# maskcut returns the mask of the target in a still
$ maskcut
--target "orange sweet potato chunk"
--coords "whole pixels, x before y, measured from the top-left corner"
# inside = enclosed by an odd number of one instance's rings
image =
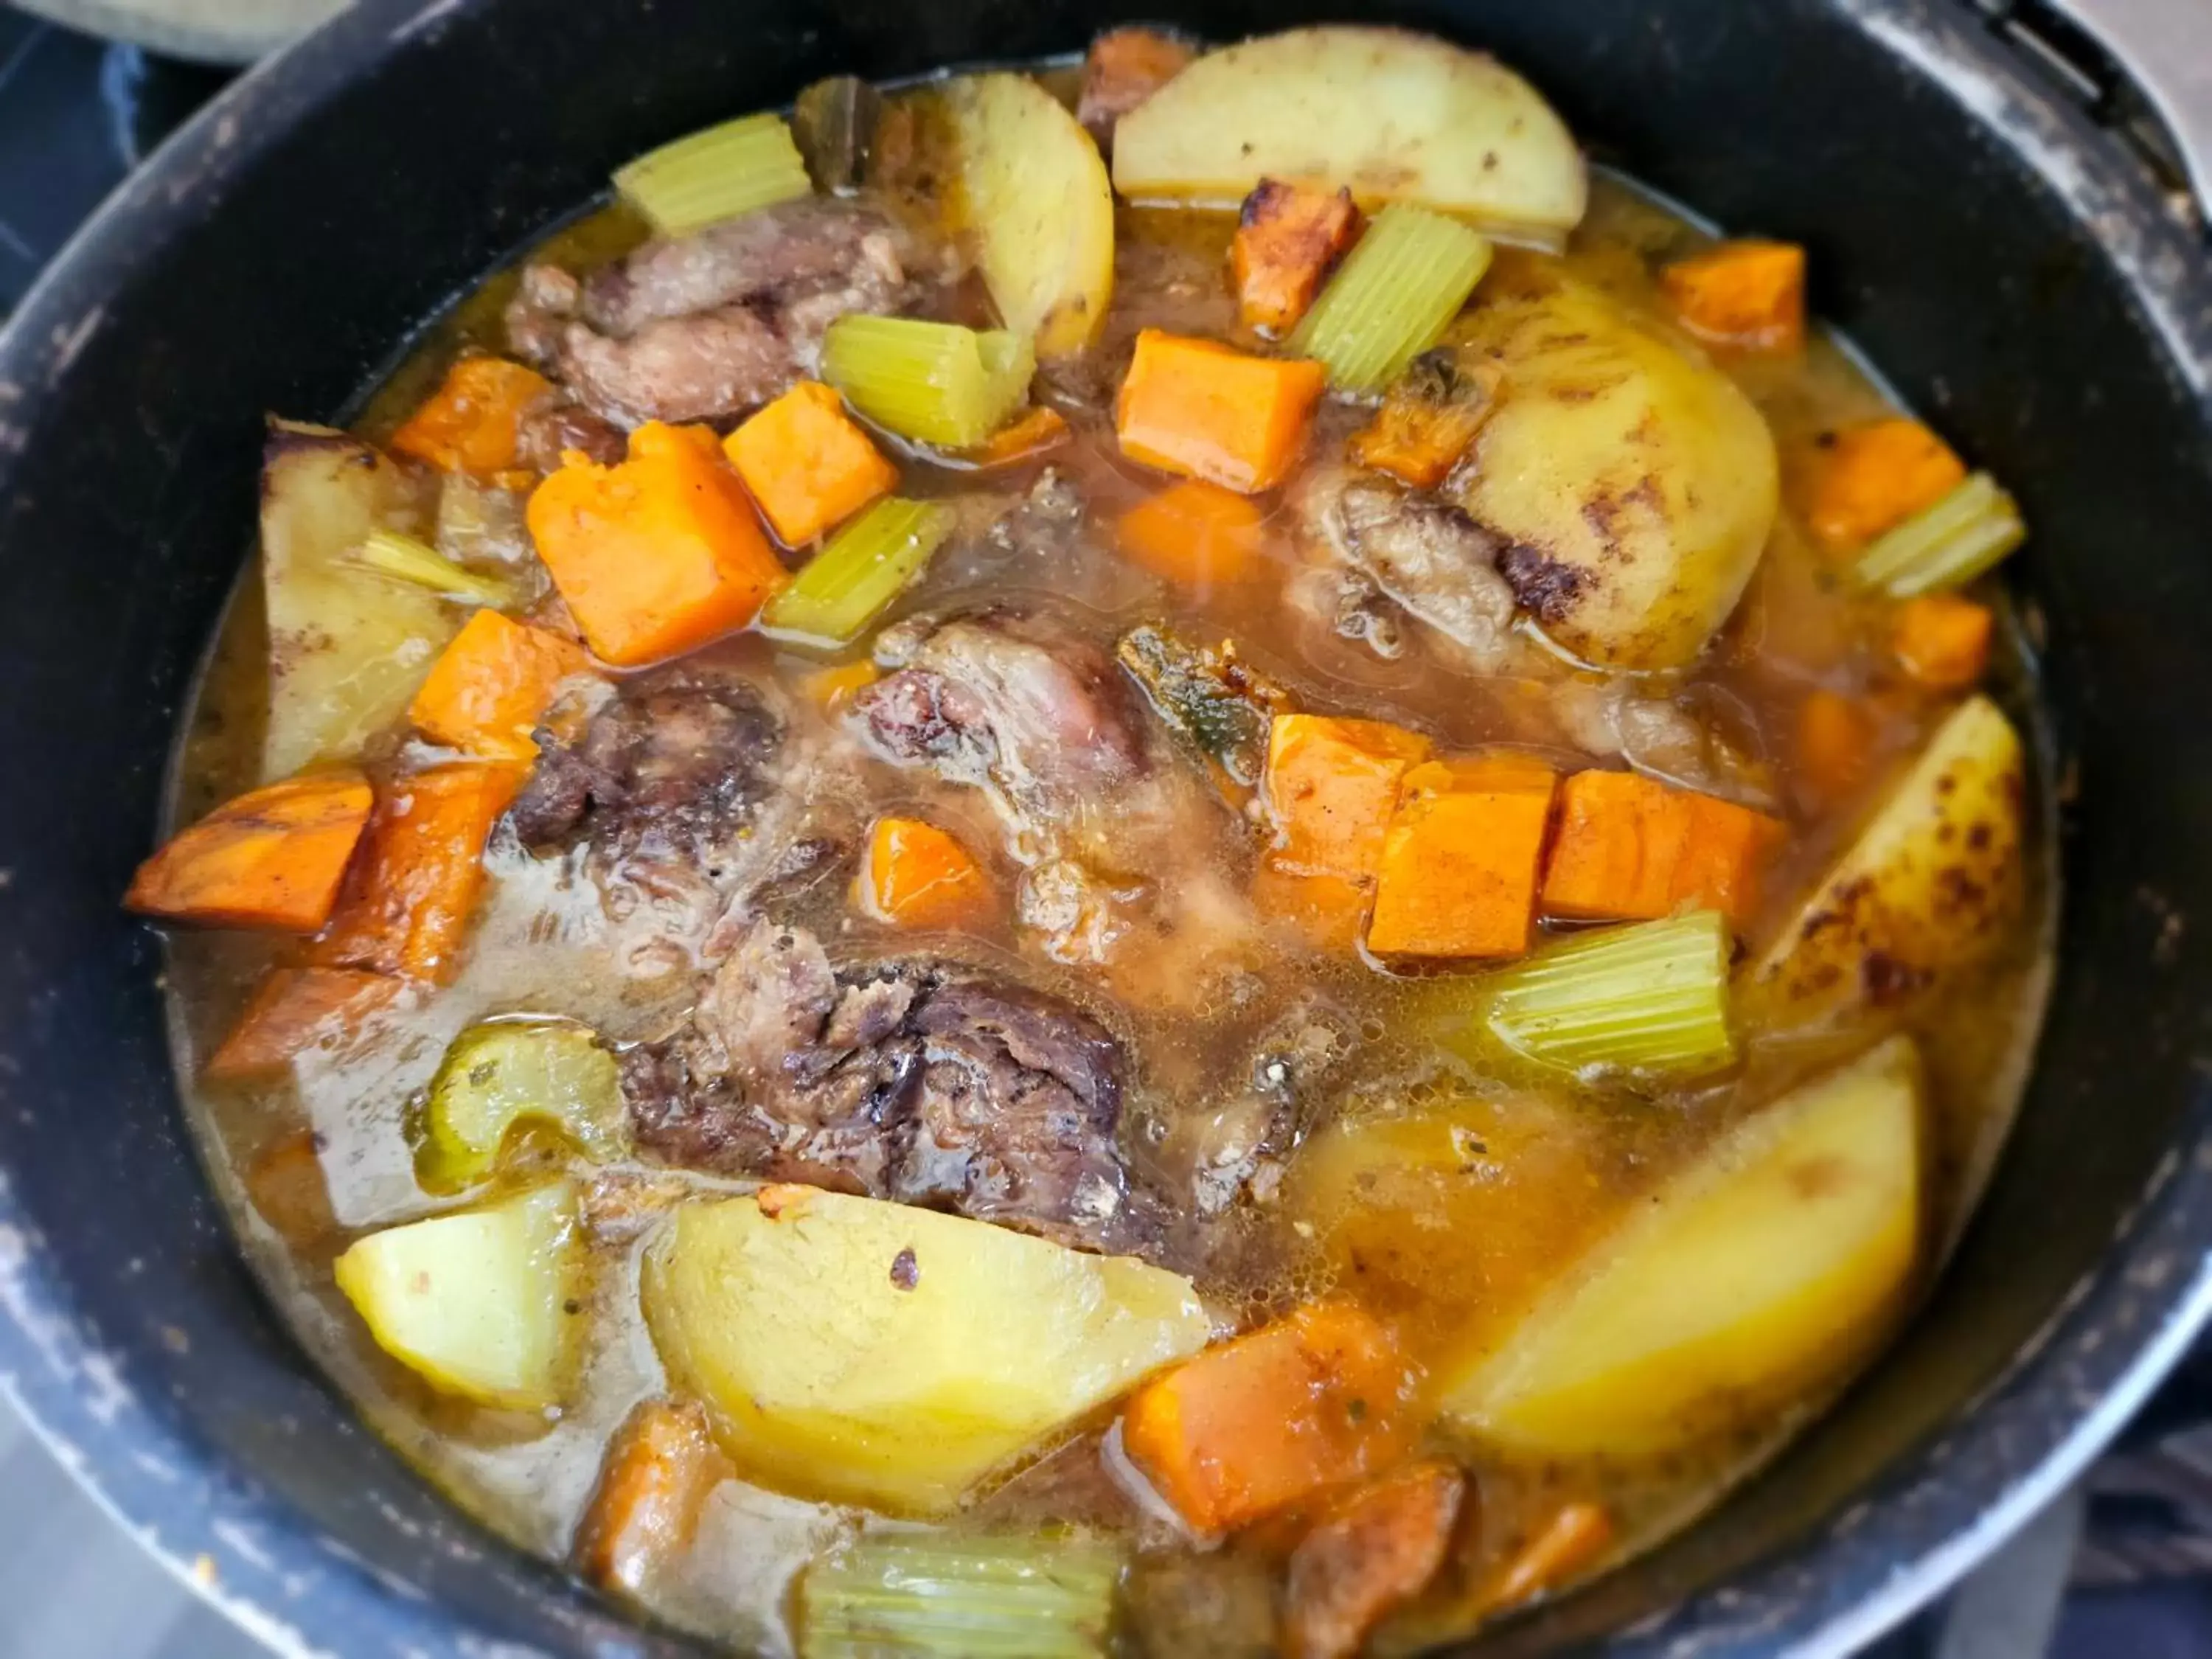
[[[1247,326],[1280,334],[1295,326],[1310,306],[1325,277],[1356,238],[1361,219],[1348,187],[1336,191],[1263,179],[1243,201],[1231,254],[1241,319]]]
[[[1534,918],[1540,869],[1556,781],[1553,769],[1531,758],[1510,755],[1425,763],[1406,773],[1398,805],[1385,836],[1366,944],[1378,954],[1446,957],[1488,957],[1516,955],[1527,950]]]
[[[142,915],[215,927],[312,934],[328,921],[353,852],[370,817],[374,793],[362,774],[349,769],[306,774],[258,789],[226,803],[169,842],[139,867],[126,895],[125,905]]]

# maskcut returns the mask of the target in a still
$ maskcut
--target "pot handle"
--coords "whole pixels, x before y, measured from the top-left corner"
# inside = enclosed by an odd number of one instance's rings
[[[2085,94],[2101,115],[2123,127],[2182,175],[2195,199],[2200,223],[2212,219],[2212,51],[2206,50],[2207,15],[2199,0],[1979,0],[1999,27]],[[2138,106],[2133,119],[2125,106]]]

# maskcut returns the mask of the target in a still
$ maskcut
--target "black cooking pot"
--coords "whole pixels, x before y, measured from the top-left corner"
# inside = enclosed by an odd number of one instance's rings
[[[105,210],[0,337],[0,768],[15,804],[0,814],[0,1370],[60,1453],[131,1528],[257,1629],[323,1653],[685,1653],[456,1514],[368,1432],[292,1343],[235,1256],[174,1106],[155,940],[116,901],[155,834],[173,723],[250,540],[263,412],[338,417],[446,301],[595,196],[611,165],[677,132],[789,97],[812,77],[1066,52],[1124,13],[1115,0],[751,1],[367,0],[215,103]],[[2016,568],[2045,642],[2068,889],[2053,1012],[2018,1133],[1941,1290],[1895,1350],[1772,1472],[1662,1552],[1478,1644],[1495,1655],[1601,1642],[1624,1654],[1844,1651],[1940,1589],[2063,1484],[2127,1415],[2212,1307],[2212,1103],[2207,1091],[2212,940],[2198,914],[2212,890],[2212,571],[2203,541],[2212,521],[2212,294],[2196,238],[2151,172],[2000,38],[1983,9],[1933,0],[1393,1],[1354,8],[1491,47],[1529,74],[1599,153],[1723,222],[1808,244],[1821,311],[1847,326],[1912,400],[2018,492],[2036,533]],[[1188,0],[1175,21],[1226,38],[1341,8]]]

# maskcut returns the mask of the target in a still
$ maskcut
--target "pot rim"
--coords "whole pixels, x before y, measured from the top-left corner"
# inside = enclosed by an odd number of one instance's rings
[[[2102,1260],[2078,1282],[2008,1370],[1929,1441],[1892,1462],[1842,1514],[1607,1643],[1610,1652],[1643,1656],[1775,1652],[1843,1656],[1879,1636],[1954,1583],[2069,1485],[2121,1428],[2212,1317],[2212,1078],[2193,1090],[2172,1145]],[[281,1655],[355,1652],[347,1632],[376,1630],[378,1651],[449,1648],[465,1617],[315,1533],[291,1505],[216,1459],[198,1433],[140,1393],[74,1304],[49,1247],[0,1167],[0,1392],[101,1510],[179,1580]],[[168,139],[80,228],[0,331],[0,494],[39,404],[102,321],[105,301],[155,249],[221,204],[230,175],[287,143],[299,118],[392,52],[432,49],[447,21],[484,0],[361,0],[241,76]],[[2212,313],[2200,264],[2154,190],[2080,113],[2045,92],[1960,9],[1933,0],[1837,0],[1910,71],[1965,106],[2061,194],[2071,216],[2097,224],[2096,246],[2169,349],[2170,363],[2200,403],[2212,404]],[[1891,1534],[1906,1527],[1935,1547],[1905,1550]]]

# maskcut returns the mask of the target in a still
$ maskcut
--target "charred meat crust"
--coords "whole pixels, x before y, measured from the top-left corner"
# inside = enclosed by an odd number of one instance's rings
[[[939,1208],[1105,1251],[1139,1249],[1155,1236],[1150,1205],[1132,1188],[1115,1138],[1121,1109],[1124,1057],[1116,1039],[1073,1003],[942,960],[915,959],[833,966],[817,939],[803,929],[757,922],[711,981],[690,1022],[668,1038],[629,1050],[623,1059],[625,1092],[640,1144],[668,1162],[730,1174],[792,1181]]]

